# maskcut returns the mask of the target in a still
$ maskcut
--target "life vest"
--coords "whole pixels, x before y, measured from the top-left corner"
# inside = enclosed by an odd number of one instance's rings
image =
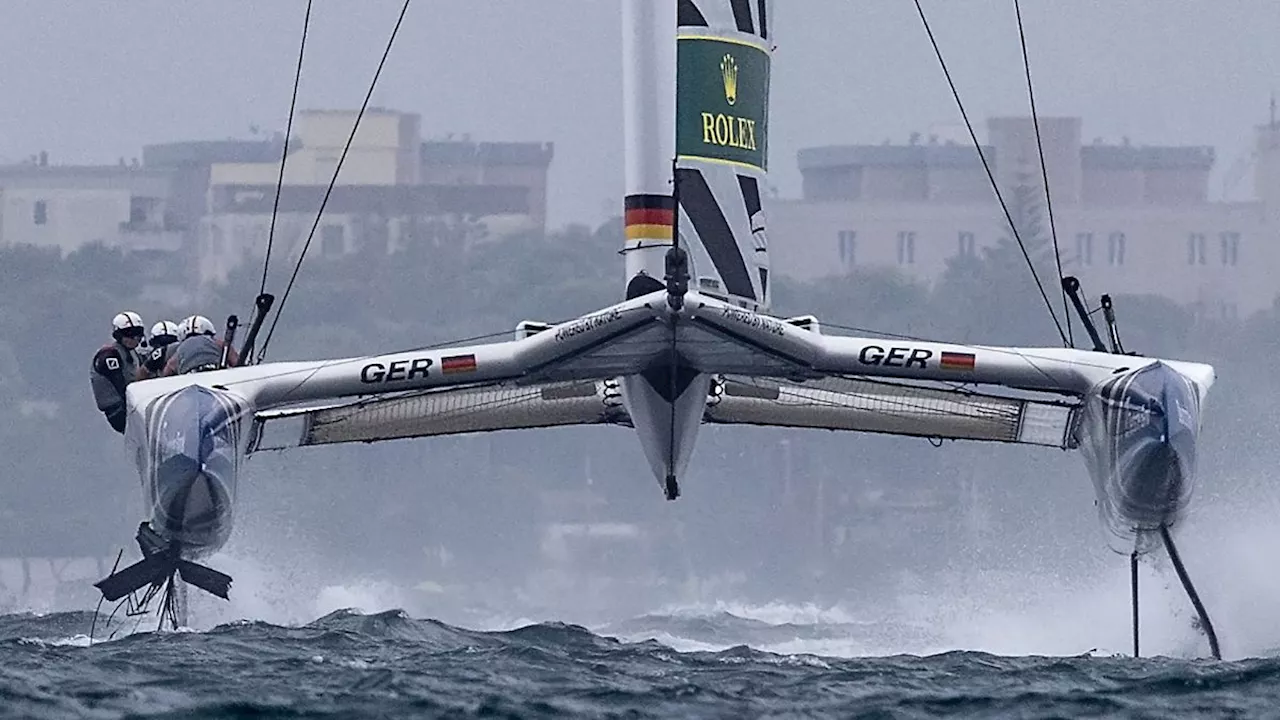
[[[90,372],[90,381],[97,408],[106,415],[113,428],[123,433],[126,413],[126,400],[125,393],[128,385],[137,378],[140,361],[136,352],[114,341],[103,346],[94,355]]]
[[[172,354],[170,363],[175,366],[177,374],[186,374],[192,372],[215,370],[220,368],[222,359],[223,343],[214,336],[206,335],[194,335],[183,340],[178,344]]]

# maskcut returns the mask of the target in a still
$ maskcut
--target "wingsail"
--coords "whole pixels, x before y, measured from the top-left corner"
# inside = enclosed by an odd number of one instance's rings
[[[676,148],[675,193],[679,208],[678,226],[681,240],[690,254],[692,283],[701,292],[756,311],[768,310],[771,293],[764,199],[768,152],[768,119],[772,46],[769,6],[767,0],[679,0],[677,10],[676,106]]]

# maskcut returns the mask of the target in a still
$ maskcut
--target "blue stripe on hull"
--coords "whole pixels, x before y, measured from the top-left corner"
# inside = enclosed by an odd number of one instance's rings
[[[230,536],[233,522],[234,494],[239,461],[240,424],[245,411],[239,402],[227,394],[193,385],[157,400],[148,422],[152,464],[147,475],[153,529],[168,541],[181,543],[183,558],[194,559],[209,555],[221,548]]]
[[[1082,452],[1095,485],[1101,514],[1114,533],[1127,537],[1175,524],[1186,509],[1194,487],[1200,398],[1193,385],[1183,376],[1163,363],[1158,362],[1109,380],[1087,398],[1084,410]]]

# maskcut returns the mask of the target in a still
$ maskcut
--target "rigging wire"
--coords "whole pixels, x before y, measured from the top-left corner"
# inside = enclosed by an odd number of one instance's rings
[[[283,181],[286,160],[288,155],[292,124],[294,118],[298,91],[312,7],[312,0],[308,0],[305,15],[298,58],[283,147],[278,179],[270,224],[267,246],[263,264],[259,296],[265,293],[268,270],[271,255]]]
[[[915,0],[915,5],[944,74],[973,142],[977,152],[1008,223],[1022,253],[1059,334],[1064,344],[1069,341],[1042,283],[1000,190],[965,109],[922,8],[919,0]]]
[[[95,607],[89,635],[89,644],[93,645],[97,622],[102,605],[105,600],[105,594],[98,601]],[[123,555],[123,548],[120,548],[116,559],[111,571],[108,576],[115,574],[118,568]],[[113,611],[112,616],[115,616]]]
[[[1066,342],[1069,347],[1074,347],[1073,331],[1066,289],[1062,282],[1063,274],[1059,242],[1054,218],[1044,153],[1035,102],[1024,29],[1019,0],[1014,0],[1014,4],[1018,27],[1031,113],[1042,175],[1042,179],[1059,283],[1061,291],[1067,334]]]
[[[257,362],[261,363],[279,320],[285,304],[295,282],[306,254],[313,240],[326,206],[364,115],[409,6],[411,0],[404,0],[399,16],[389,38],[366,95],[324,195],[311,230],[300,254],[288,284],[281,298],[271,325],[257,357]]]

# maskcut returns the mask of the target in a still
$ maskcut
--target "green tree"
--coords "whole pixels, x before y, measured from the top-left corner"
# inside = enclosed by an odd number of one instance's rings
[[[1045,301],[1046,295],[1065,333],[1061,292],[1051,235],[1046,228],[1044,209],[1039,197],[1039,187],[1028,172],[1017,174],[1016,183],[1008,199],[1010,223],[1006,217],[1004,234],[994,246],[984,247],[979,254],[956,256],[950,259],[933,295],[936,317],[944,320],[954,338],[974,343],[1060,345],[1061,341]],[[1043,294],[1028,266],[1028,257],[1043,288]]]
[[[832,327],[832,331],[846,334],[885,333],[926,337],[940,330],[932,320],[927,286],[909,278],[893,268],[857,268],[850,274],[819,279],[812,282],[802,283],[783,277],[775,279],[774,312],[789,316],[810,314],[816,316],[820,324]]]

